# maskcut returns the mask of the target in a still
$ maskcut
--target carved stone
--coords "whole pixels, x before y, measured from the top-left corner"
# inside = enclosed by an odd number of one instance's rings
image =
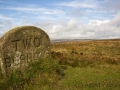
[[[6,33],[1,37],[0,44],[0,58],[2,73],[5,75],[7,75],[17,69],[24,70],[24,67],[28,66],[29,62],[34,62],[35,60],[39,60],[41,58],[45,58],[50,55],[50,41],[49,37],[44,31],[39,28],[32,26],[25,26],[21,27],[18,27],[11,30]]]

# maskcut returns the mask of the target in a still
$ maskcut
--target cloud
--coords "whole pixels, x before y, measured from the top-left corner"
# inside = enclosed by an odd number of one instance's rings
[[[112,20],[90,20],[88,24],[84,24],[79,21],[76,19],[71,19],[68,21],[63,20],[51,21],[47,21],[37,22],[39,21],[34,22],[23,20],[22,22],[16,23],[11,22],[11,20],[4,20],[4,22],[2,21],[0,21],[0,34],[2,34],[6,32],[6,30],[10,30],[10,29],[15,27],[18,26],[29,25],[33,25],[38,27],[42,29],[49,35],[51,39],[64,39],[62,38],[71,39],[101,39],[118,38],[120,38],[120,14],[116,15]]]
[[[96,6],[97,5],[93,4],[93,0],[90,2],[88,1],[90,0],[84,0],[78,1],[80,0],[75,0],[71,2],[63,2],[56,5],[67,7],[80,8],[95,8]],[[95,3],[95,2],[94,1],[94,3]]]
[[[113,16],[111,16],[116,14],[116,12],[113,12],[111,13],[108,12],[113,11],[119,11],[119,9],[118,9],[120,5],[119,4],[120,1],[118,0],[87,0],[68,0],[64,1],[59,1],[59,4],[58,1],[54,2],[54,5],[52,1],[48,6],[48,4],[42,5],[38,3],[37,4],[33,4],[27,3],[28,4],[22,3],[15,1],[11,2],[13,3],[12,5],[7,2],[6,2],[8,6],[2,5],[0,7],[1,10],[5,10],[11,13],[11,17],[13,15],[17,17],[19,16],[20,17],[23,19],[23,17],[21,15],[25,16],[30,19],[34,17],[41,20],[54,20],[65,19],[66,21],[71,19],[72,18],[80,19],[84,21],[82,22],[86,22],[88,23],[90,19],[95,20],[100,19],[102,20],[106,18],[106,19],[113,18]],[[15,13],[21,12],[20,15],[19,15]],[[107,14],[105,13],[110,13],[108,14]],[[108,7],[111,6],[110,8]]]
[[[101,13],[99,12],[104,13],[119,13],[120,11],[120,0],[75,0],[71,1],[68,2],[67,0],[65,3],[65,1],[58,4],[59,3],[55,4],[61,7],[67,7],[73,9],[73,8],[76,9],[76,8],[79,9],[84,9],[83,13],[84,12],[89,11],[97,13]]]
[[[100,11],[104,11],[108,13],[110,12],[115,13],[119,13],[120,11],[119,7],[120,9],[120,0],[104,0],[100,2],[99,1],[99,5],[98,10]]]
[[[75,10],[68,11],[66,12],[66,16],[74,17],[78,18],[76,17],[84,17],[86,14],[87,13],[82,11],[84,10],[77,9],[73,9]]]
[[[55,5],[58,5],[56,9],[53,5],[54,8],[44,7],[39,7],[35,5],[31,6],[32,5],[20,7],[20,6],[15,7],[11,6],[4,7],[0,7],[1,10],[16,11],[20,12],[19,14],[25,15],[25,18],[19,18],[22,20],[18,21],[14,21],[12,18],[5,16],[7,15],[0,14],[0,34],[5,32],[17,26],[28,25],[32,25],[37,26],[41,28],[47,32],[49,34],[50,38],[76,38],[83,39],[109,38],[120,38],[120,14],[116,15],[111,21],[109,17],[108,16],[110,15],[108,14],[105,15],[109,18],[105,19],[102,19],[104,18],[105,12],[119,12],[120,4],[119,6],[120,2],[119,0],[73,0],[75,1],[67,2],[62,2]],[[85,24],[83,23],[85,20],[89,21]],[[99,21],[98,17],[103,17]],[[13,12],[15,15],[13,16],[17,15]],[[22,13],[25,12],[25,14]]]
[[[9,10],[13,10],[17,11],[30,13],[35,14],[41,14],[39,13],[46,14],[61,14],[59,13],[63,14],[64,12],[64,11],[56,9],[40,8],[41,7],[1,7],[0,9]]]
[[[90,20],[89,23],[89,25],[96,26],[98,26],[102,24],[108,23],[110,20],[102,20],[104,21],[100,20]]]
[[[12,18],[7,17],[1,14],[0,15],[0,19],[3,20],[12,20]]]
[[[111,27],[112,26],[120,27],[120,14],[119,14],[117,15],[116,15],[110,23]]]
[[[53,8],[54,9],[48,8],[34,7],[28,6],[30,7],[13,7],[10,6],[6,7],[0,7],[1,10],[5,10],[9,12],[10,14],[8,15],[14,18],[14,20],[17,19],[18,20],[19,19],[23,20],[28,19],[29,20],[33,19],[33,22],[35,19],[35,21],[39,20],[43,21],[44,20],[58,20],[60,18],[65,18],[65,11],[59,9]],[[0,16],[0,20],[1,18],[4,19],[10,19],[12,18],[7,18]]]
[[[69,21],[68,22],[64,21],[60,21],[52,23],[50,22],[42,24],[38,23],[40,24],[36,26],[41,27],[45,30],[47,31],[51,38],[72,38],[87,39],[101,39],[116,38],[120,38],[120,29],[119,24],[120,26],[120,16],[119,14],[117,15],[111,20],[89,20],[91,21],[87,24],[80,24],[82,23],[77,20],[73,19],[72,19]]]

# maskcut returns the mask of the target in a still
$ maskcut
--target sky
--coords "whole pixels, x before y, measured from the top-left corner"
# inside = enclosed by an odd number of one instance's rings
[[[45,31],[48,35],[49,35],[50,39],[109,39],[120,38],[120,0],[0,0],[0,38],[5,33],[10,30],[16,27],[22,26],[26,26],[30,25],[38,27]]]

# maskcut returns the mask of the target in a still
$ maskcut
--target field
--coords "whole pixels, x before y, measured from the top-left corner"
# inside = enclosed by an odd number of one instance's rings
[[[115,39],[117,40],[113,40],[85,41],[71,41],[67,42],[51,43],[51,57],[50,57],[46,59],[41,59],[38,61],[34,63],[30,63],[30,65],[24,74],[18,71],[10,75],[5,79],[4,79],[2,74],[0,72],[0,90],[120,90],[120,39]]]

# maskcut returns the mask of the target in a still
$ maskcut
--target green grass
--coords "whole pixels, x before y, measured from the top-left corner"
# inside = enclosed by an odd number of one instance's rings
[[[0,77],[0,90],[8,90],[6,89],[11,90],[13,89],[18,90],[37,90],[34,88],[41,88],[39,87],[43,88],[46,87],[47,89],[50,85],[54,85],[53,86],[57,83],[58,83],[59,79],[63,78],[62,77],[63,72],[62,71],[61,67],[56,63],[57,62],[51,59],[40,59],[40,60],[30,64],[28,68],[24,73],[19,72],[21,71],[16,71],[5,78],[4,77],[0,72],[1,79]]]
[[[61,82],[61,86],[59,86],[63,88],[61,89],[65,89],[69,88],[71,90],[119,90],[120,88],[120,73],[116,73],[116,72],[111,70],[99,68],[83,68],[75,67],[77,68],[69,67],[65,72],[66,76],[65,77]]]
[[[104,41],[100,41],[80,42],[73,42],[57,43],[51,44],[51,57],[46,59],[41,59],[33,63],[30,63],[29,67],[26,69],[24,73],[22,73],[19,71],[17,71],[12,74],[11,74],[6,78],[5,79],[0,71],[0,90],[120,90],[120,40],[105,40],[107,41],[102,40]]]

